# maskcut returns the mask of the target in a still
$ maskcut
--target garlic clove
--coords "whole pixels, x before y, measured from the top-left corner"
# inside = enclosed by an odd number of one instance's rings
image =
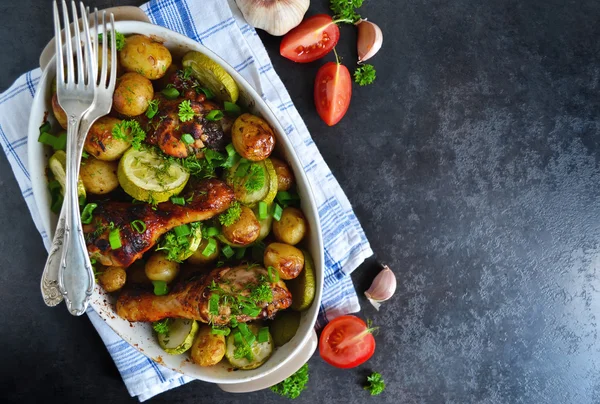
[[[383,269],[374,279],[369,289],[365,291],[365,295],[376,309],[379,310],[381,303],[391,298],[395,292],[397,284],[395,275],[387,265],[383,265]]]
[[[256,28],[262,29],[275,36],[280,36],[285,34],[295,27],[300,24],[310,4],[310,0],[236,0],[236,4],[242,13],[248,24]]]
[[[383,40],[382,30],[375,24],[366,20],[361,20],[357,23],[358,31],[357,47],[358,55],[358,63],[364,62],[372,57],[380,50]]]

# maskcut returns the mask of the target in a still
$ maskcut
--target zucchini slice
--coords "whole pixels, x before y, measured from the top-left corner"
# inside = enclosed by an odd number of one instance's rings
[[[313,261],[311,255],[305,250],[303,250],[305,266],[301,273],[294,279],[286,282],[287,286],[292,295],[292,300],[291,309],[297,311],[304,311],[310,307],[314,299],[316,292],[316,278]]]
[[[250,162],[243,159],[229,169],[226,178],[227,184],[233,188],[237,200],[246,205],[253,206],[260,201],[263,201],[270,205],[275,198],[277,193],[278,182],[276,172],[270,159],[256,162]],[[261,186],[255,189],[247,184],[261,177],[263,178]]]
[[[184,353],[192,346],[194,339],[199,327],[195,320],[183,319],[174,319],[169,325],[169,331],[165,334],[158,334],[158,340],[159,344],[167,354],[174,355],[178,355]]]
[[[252,359],[245,357],[237,358],[235,357],[236,345],[235,339],[236,332],[232,332],[227,338],[225,356],[234,368],[245,370],[249,370],[257,368],[266,362],[271,355],[274,349],[273,339],[270,333],[269,333],[267,341],[260,343],[256,340],[250,344],[250,350],[252,354]],[[259,327],[253,324],[249,324],[248,328],[256,337],[258,333]]]
[[[269,328],[273,338],[275,346],[279,347],[282,346],[291,340],[295,335],[299,327],[301,316],[300,312],[286,310],[278,313],[275,318],[270,324],[270,328]]]

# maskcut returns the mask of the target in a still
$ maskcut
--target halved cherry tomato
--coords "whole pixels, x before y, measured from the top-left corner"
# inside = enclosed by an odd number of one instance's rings
[[[347,68],[343,65],[329,61],[318,70],[315,82],[314,95],[316,108],[319,115],[327,125],[332,126],[339,122],[348,110],[350,103],[352,92],[352,82],[350,74]]]
[[[340,32],[337,25],[329,15],[323,14],[318,14],[306,19],[299,25],[284,36],[280,46],[280,54],[284,57],[299,63],[307,63],[318,59],[324,56],[332,50],[339,40]]]
[[[375,348],[375,340],[370,330],[362,319],[348,314],[337,318],[330,322],[324,329],[321,335],[319,345],[320,356],[328,363],[339,368],[352,368],[361,364],[370,359],[374,352]]]

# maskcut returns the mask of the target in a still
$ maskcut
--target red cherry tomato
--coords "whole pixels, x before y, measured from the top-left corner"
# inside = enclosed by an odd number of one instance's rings
[[[327,125],[332,126],[339,122],[348,110],[350,103],[352,92],[352,82],[350,74],[347,68],[343,65],[332,62],[328,62],[318,70],[315,83],[314,94],[316,108],[319,115]]]
[[[340,36],[340,32],[338,27],[330,16],[325,14],[318,14],[306,19],[299,25],[284,36],[280,46],[280,54],[284,57],[298,63],[307,63],[321,58],[331,51],[337,43]]]
[[[337,318],[330,322],[324,329],[321,335],[319,345],[320,356],[328,363],[339,368],[352,368],[361,364],[370,359],[374,352],[375,348],[375,340],[371,332],[368,328],[364,321],[357,317],[350,315],[346,315]]]

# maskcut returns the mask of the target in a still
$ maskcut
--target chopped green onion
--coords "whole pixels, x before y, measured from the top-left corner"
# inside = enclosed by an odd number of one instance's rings
[[[55,150],[65,150],[66,146],[66,133],[61,133],[58,137],[51,134],[47,132],[44,132],[39,135],[38,142],[50,146]]]
[[[110,231],[109,236],[109,241],[111,248],[111,249],[115,250],[121,248],[122,246],[120,236],[120,230],[117,228],[115,228]]]
[[[206,88],[200,88],[200,91],[204,93],[207,99],[211,99],[214,98],[214,95],[210,89]]]
[[[212,121],[216,121],[221,120],[224,116],[222,112],[223,111],[218,110],[214,109],[216,110],[211,110],[205,117],[207,120]]]
[[[242,309],[242,313],[251,317],[255,317],[259,315],[261,313],[262,309],[257,307],[243,307]]]
[[[244,340],[245,340],[247,344],[251,346],[256,340],[256,336],[250,331],[249,332],[247,335],[244,335]]]
[[[191,231],[189,226],[185,224],[183,225],[181,225],[174,228],[175,235],[179,238],[180,237],[186,236],[191,234]]]
[[[237,327],[238,325],[237,319],[233,314],[230,319],[230,326],[233,328]]]
[[[231,258],[235,253],[232,248],[228,245],[225,245],[222,249],[223,254],[227,257],[225,258]]]
[[[232,143],[229,143],[226,147],[227,154],[231,157],[231,156],[236,154],[237,153]]]
[[[154,294],[158,296],[166,295],[168,293],[168,289],[167,284],[165,281],[152,281],[152,283],[154,287]]]
[[[258,343],[263,343],[268,341],[269,339],[269,328],[267,327],[261,327],[258,333],[257,339]]]
[[[246,247],[236,248],[236,253],[235,258],[238,259],[242,259],[244,256],[246,251]]]
[[[243,344],[243,339],[241,334],[240,331],[236,331],[234,334],[234,343],[237,347],[238,346],[242,344]]]
[[[152,119],[156,114],[158,112],[158,108],[159,100],[155,99],[149,102],[149,103],[145,114],[148,119]]]
[[[171,201],[173,204],[182,205],[182,206],[185,205],[185,199],[182,197],[176,196],[178,197],[173,196],[175,197],[171,197]]]
[[[67,133],[66,132],[62,132],[64,133],[59,134],[56,141],[54,146],[53,146],[55,150],[66,150],[67,137]]]
[[[236,116],[240,115],[241,113],[242,112],[240,107],[236,104],[231,102],[225,101],[224,104],[224,110],[229,113]]]
[[[272,266],[268,266],[268,273],[270,281],[274,283],[279,281],[279,274],[277,270],[273,267]]]
[[[133,229],[140,234],[145,232],[147,228],[145,223],[141,220],[133,220],[130,225]]]
[[[218,228],[216,227],[207,227],[205,231],[205,237],[210,238],[208,237],[213,237],[219,234],[220,232]]]
[[[276,197],[279,202],[284,205],[286,205],[291,201],[295,201],[300,199],[300,198],[297,194],[293,194],[286,191],[281,191],[277,193]]]
[[[242,335],[242,336],[246,337],[250,332],[250,331],[246,323],[240,323],[239,325],[238,323],[238,328]]]
[[[273,218],[277,221],[279,221],[281,218],[282,213],[282,209],[280,205],[276,203],[274,204],[273,213]]]
[[[49,133],[51,129],[51,125],[50,122],[46,121],[39,127],[39,131],[40,135],[43,133]]]
[[[244,159],[241,159],[239,164],[236,170],[235,176],[238,177],[243,177],[247,175],[251,164],[248,160]]]
[[[216,294],[212,294],[209,300],[209,313],[213,315],[218,315],[219,309],[219,307],[220,295]]]
[[[230,328],[226,327],[224,328],[212,328],[212,334],[216,335],[220,335],[227,336],[229,335],[231,331]]]
[[[260,201],[258,205],[258,218],[259,220],[263,220],[267,218],[268,216],[268,206],[266,202],[262,201]]]
[[[84,149],[82,152],[82,158],[86,159],[90,156],[89,155]]]
[[[202,255],[206,257],[210,256],[211,255],[216,251],[217,245],[216,240],[213,238],[209,238],[208,243],[204,250],[202,251]]]
[[[185,144],[189,145],[195,142],[195,140],[192,135],[186,133],[182,135],[181,139]]]
[[[168,87],[164,89],[163,88],[162,93],[165,97],[166,98],[172,100],[177,98],[178,96],[179,98],[180,93],[176,88],[172,87]]]
[[[92,220],[92,214],[93,210],[97,207],[97,204],[93,203],[88,203],[84,208],[81,214],[81,222],[84,224],[90,224]]]

